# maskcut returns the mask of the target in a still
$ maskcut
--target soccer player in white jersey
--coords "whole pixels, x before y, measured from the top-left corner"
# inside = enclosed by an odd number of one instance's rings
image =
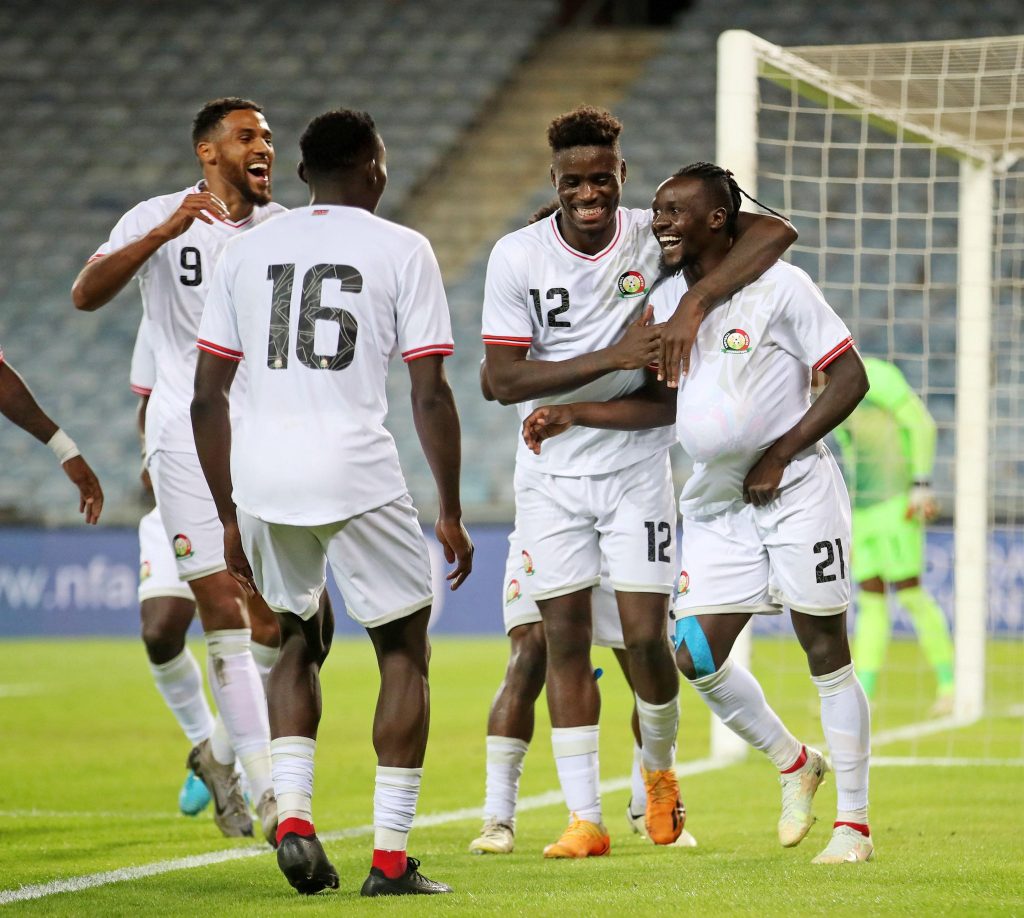
[[[211,691],[226,728],[226,738],[216,733],[193,749],[188,763],[207,785],[215,801],[215,821],[225,835],[252,834],[252,826],[234,772],[236,754],[249,781],[265,837],[276,839],[276,811],[270,771],[269,728],[259,666],[268,671],[277,653],[278,634],[273,615],[258,596],[248,598],[224,568],[222,530],[197,458],[189,418],[195,362],[195,341],[206,292],[219,252],[226,242],[285,210],[271,201],[272,135],[259,106],[246,100],[225,97],[206,104],[195,117],[191,139],[204,176],[196,186],[142,202],[125,214],[76,279],[71,295],[78,310],[95,311],[111,300],[134,277],[138,277],[158,370],[146,417],[147,462],[169,543],[173,545],[180,576],[192,589],[206,636]]]
[[[80,498],[79,511],[84,514],[86,523],[95,525],[98,521],[103,507],[103,492],[94,472],[82,456],[73,440],[49,418],[38,404],[20,375],[5,359],[2,347],[0,347],[0,413],[13,423],[45,444],[53,451],[66,475],[78,489]]]
[[[821,700],[821,719],[836,775],[839,808],[830,842],[813,862],[827,864],[865,861],[874,851],[868,826],[869,708],[851,663],[845,624],[849,600],[850,502],[838,466],[821,439],[849,415],[868,390],[867,376],[848,329],[802,270],[781,262],[709,314],[701,325],[675,410],[676,437],[696,463],[678,503],[684,520],[680,589],[675,603],[678,666],[714,713],[749,744],[766,753],[780,772],[783,805],[777,833],[783,846],[798,845],[813,824],[811,801],[829,767],[821,754],[798,741],[768,706],[763,691],[749,671],[728,658],[734,642],[754,614],[778,614],[787,605]],[[684,290],[721,262],[733,243],[741,192],[729,173],[712,164],[696,162],[660,185],[653,203],[653,229],[661,247],[667,279],[651,294],[657,321],[668,320]],[[618,401],[543,408],[524,423],[524,439],[538,451],[545,439],[576,424],[612,428],[672,420],[663,403]],[[829,375],[829,387],[812,405],[809,395],[812,368]]]
[[[542,612],[547,646],[546,685],[557,769],[571,818],[560,840],[545,849],[545,857],[582,857],[606,854],[611,844],[603,823],[598,786],[598,694],[590,665],[591,622],[590,591],[599,581],[603,557],[616,594],[639,716],[647,792],[646,829],[655,844],[672,844],[683,830],[685,815],[674,770],[674,751],[678,722],[678,677],[667,638],[667,608],[675,577],[672,478],[667,454],[673,438],[669,428],[659,430],[603,431],[574,430],[541,456],[520,445],[516,465],[516,528],[534,562],[533,595]],[[671,393],[644,372],[658,356],[660,332],[640,322],[645,291],[656,273],[659,253],[650,233],[650,213],[618,206],[626,170],[618,140],[622,125],[608,113],[584,106],[554,120],[547,133],[552,152],[551,178],[561,206],[550,218],[512,233],[497,242],[488,263],[482,328],[490,388],[502,403],[519,403],[520,418],[528,415],[540,400],[610,399],[643,390],[669,401]],[[726,263],[704,286],[711,303],[759,275],[784,251],[796,234],[782,221],[765,217],[744,221],[742,238]]]
[[[439,268],[426,238],[373,215],[386,183],[385,149],[369,114],[335,110],[314,118],[302,135],[300,175],[310,186],[312,202],[227,245],[217,268],[201,325],[192,417],[199,454],[224,527],[227,568],[244,583],[256,585],[279,616],[284,645],[269,684],[274,782],[280,805],[278,864],[289,881],[301,894],[339,885],[337,876],[316,836],[312,818],[313,764],[320,711],[319,670],[332,637],[317,607],[329,560],[351,616],[368,630],[382,675],[373,734],[378,760],[374,800],[374,854],[362,896],[447,893],[451,888],[423,877],[406,849],[420,787],[429,716],[427,627],[433,597],[427,548],[398,461],[394,440],[383,425],[387,410],[385,385],[390,357],[400,352],[409,369],[415,425],[437,486],[440,511],[435,531],[449,562],[458,561],[448,578],[456,589],[471,571],[473,547],[460,519],[460,423],[442,359],[454,351],[451,326]],[[228,391],[243,354],[251,369],[241,422],[228,424]]]

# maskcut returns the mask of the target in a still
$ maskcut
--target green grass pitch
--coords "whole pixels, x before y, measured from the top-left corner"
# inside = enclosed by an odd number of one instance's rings
[[[396,900],[361,900],[357,892],[367,872],[372,839],[357,829],[371,823],[373,760],[369,731],[377,680],[369,641],[339,641],[326,665],[314,808],[319,833],[337,836],[325,845],[341,876],[341,890],[306,899],[287,887],[268,848],[219,837],[208,813],[192,819],[176,814],[176,797],[188,748],[151,683],[141,644],[129,641],[21,641],[0,643],[0,891],[248,846],[255,856],[1,905],[0,913],[52,915],[180,915],[237,916],[401,913],[405,915],[617,915],[986,914],[1024,915],[1024,770],[1022,645],[994,642],[990,654],[995,716],[971,727],[879,745],[878,756],[981,757],[1008,762],[978,766],[878,766],[872,771],[871,817],[877,860],[857,867],[821,868],[809,863],[827,839],[836,796],[830,780],[815,805],[820,820],[800,848],[781,850],[775,838],[779,787],[769,764],[754,754],[741,764],[687,776],[681,781],[698,849],[653,848],[626,829],[624,782],[602,798],[613,844],[610,857],[579,862],[544,862],[539,851],[559,834],[566,817],[561,803],[534,806],[520,814],[516,853],[506,857],[473,857],[465,850],[480,821],[453,812],[482,805],[486,713],[506,661],[503,639],[435,639],[432,666],[432,724],[419,814],[443,818],[413,831],[409,852],[423,860],[423,872],[456,888],[452,896]],[[820,743],[817,702],[794,640],[757,642],[754,661],[770,698],[798,736]],[[610,653],[595,650],[595,664],[604,667],[601,763],[606,782],[628,776],[632,743],[628,731],[629,699]],[[916,646],[900,643],[893,646],[893,668],[881,688],[891,703],[879,706],[878,729],[922,719],[929,700],[928,676],[916,665]],[[523,798],[532,799],[557,788],[543,701],[521,788]],[[696,695],[683,685],[679,760],[700,759],[709,749],[709,717]]]

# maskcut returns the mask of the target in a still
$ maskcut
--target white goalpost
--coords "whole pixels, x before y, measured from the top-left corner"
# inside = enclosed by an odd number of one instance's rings
[[[937,42],[782,48],[745,31],[727,31],[718,43],[717,162],[733,172],[741,187],[790,217],[801,234],[791,259],[806,270],[851,327],[863,352],[898,363],[936,417],[940,432],[934,485],[952,529],[952,549],[947,552],[952,584],[941,602],[954,617],[955,703],[948,725],[966,725],[1024,698],[1024,678],[1010,672],[1005,645],[1019,646],[1024,627],[1024,581],[1021,527],[1024,522],[1024,376],[1018,335],[1024,328],[1024,168],[1024,36]],[[744,754],[741,741],[713,720],[711,753],[724,760]],[[750,634],[734,652],[751,658]],[[988,655],[995,639],[1003,641],[995,661]]]

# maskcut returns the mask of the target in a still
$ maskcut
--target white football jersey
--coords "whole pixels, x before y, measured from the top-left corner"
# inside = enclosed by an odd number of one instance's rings
[[[147,411],[146,440],[148,451],[165,450],[195,452],[190,417],[196,359],[195,342],[206,296],[214,268],[224,244],[241,233],[286,210],[280,205],[272,203],[262,207],[256,207],[248,218],[237,223],[215,219],[212,225],[196,219],[185,233],[162,246],[141,267],[136,275],[140,285],[144,311],[150,326],[148,333],[156,361],[156,379]],[[115,226],[108,240],[96,252],[93,259],[107,255],[137,240],[170,217],[186,195],[204,190],[202,182],[196,186],[141,202],[124,215]],[[245,388],[244,369],[235,387]]]
[[[450,355],[454,346],[446,298],[437,262],[426,237],[358,208],[316,205],[295,210],[227,244],[216,270],[199,332],[198,348],[228,359],[245,360],[250,370],[239,421],[233,423],[231,464],[235,503],[249,514],[267,522],[311,526],[340,521],[388,503],[407,492],[394,441],[384,424],[387,408],[385,384],[390,358],[398,351],[406,361],[434,354]]]
[[[780,260],[758,279],[706,314],[693,347],[688,375],[681,381],[677,404],[676,438],[694,461],[693,474],[682,490],[679,509],[683,516],[698,519],[713,516],[742,499],[742,482],[765,449],[797,423],[810,407],[810,369],[823,369],[854,344],[849,330],[804,271]],[[681,272],[658,285],[650,296],[657,322],[669,319],[688,286]],[[790,462],[783,476],[782,488],[800,479],[810,465],[802,461],[826,448],[820,442]]]
[[[657,275],[660,250],[650,228],[652,214],[648,210],[619,208],[616,235],[603,252],[590,256],[572,249],[561,235],[555,215],[502,237],[492,249],[487,270],[482,326],[484,344],[529,348],[529,359],[560,361],[606,348],[620,339],[628,325],[640,317],[647,289]],[[673,444],[672,428],[638,431],[615,431],[574,426],[560,436],[544,442],[540,456],[533,454],[518,436],[517,462],[542,473],[580,477],[608,472],[631,465]],[[521,421],[540,405],[585,401],[609,401],[634,391],[643,385],[645,370],[614,371],[576,389],[519,403],[517,407]]]

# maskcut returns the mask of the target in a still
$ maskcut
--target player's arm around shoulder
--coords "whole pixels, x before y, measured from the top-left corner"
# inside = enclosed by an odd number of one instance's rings
[[[446,561],[456,565],[446,576],[453,590],[458,588],[471,573],[474,547],[462,521],[460,486],[461,460],[461,428],[454,396],[445,374],[442,355],[432,354],[407,361],[411,384],[412,412],[419,440],[436,484],[440,508],[434,532],[444,551]]]
[[[174,207],[159,199],[144,202],[128,212],[116,226],[107,245],[100,249],[82,268],[72,286],[72,300],[77,310],[94,312],[115,297],[156,251],[168,242],[184,233],[197,219],[212,225],[214,217],[228,218],[228,208],[217,196],[207,191],[193,191],[184,195]]]

